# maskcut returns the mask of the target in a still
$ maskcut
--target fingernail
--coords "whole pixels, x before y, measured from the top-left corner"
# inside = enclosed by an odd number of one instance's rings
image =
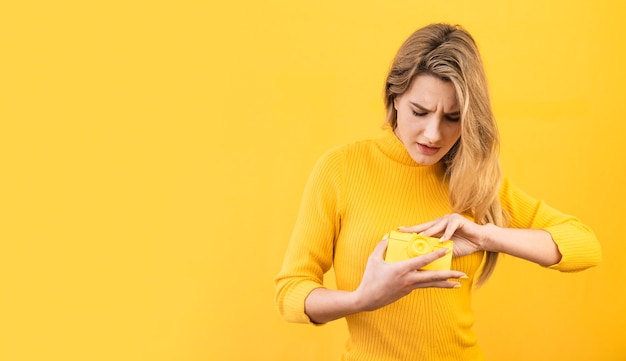
[[[404,228],[407,226],[398,226],[397,229]]]
[[[466,275],[462,275],[464,276],[459,277],[459,279],[468,279],[470,278]]]
[[[450,254],[448,253],[452,252],[453,249],[451,248],[444,248],[446,249],[445,254]]]
[[[447,240],[443,237],[442,236],[439,240],[440,243],[442,243],[446,241]]]
[[[456,284],[452,287],[455,288],[461,288],[462,287],[461,284]]]
[[[382,240],[389,238],[389,234],[385,234],[382,238]]]

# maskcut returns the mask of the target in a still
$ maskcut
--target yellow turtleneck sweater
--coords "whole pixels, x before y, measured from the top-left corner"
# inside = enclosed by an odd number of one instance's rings
[[[342,290],[355,290],[359,285],[369,256],[384,234],[399,226],[420,224],[450,213],[448,184],[443,181],[442,165],[424,166],[415,163],[393,132],[389,129],[383,138],[358,142],[331,150],[319,160],[304,191],[301,207],[280,273],[276,277],[276,303],[280,314],[289,322],[311,323],[304,311],[305,299],[312,290],[323,286],[323,275],[334,265],[337,287]],[[465,360],[484,360],[472,329],[474,318],[470,303],[473,283],[478,274],[485,253],[478,252],[464,257],[454,257],[451,268],[465,273],[471,278],[461,281],[463,287],[454,289],[419,289],[394,303],[372,312],[363,312],[346,317],[351,338],[342,360]],[[511,227],[544,229],[551,233],[562,255],[561,263],[550,267],[564,271],[580,270],[598,264],[601,250],[593,233],[573,217],[565,215],[526,195],[505,180],[500,191],[501,204],[511,215]]]

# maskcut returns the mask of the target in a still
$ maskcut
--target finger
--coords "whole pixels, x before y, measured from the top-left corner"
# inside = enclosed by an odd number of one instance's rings
[[[418,282],[414,284],[415,288],[413,289],[424,288],[458,288],[462,287],[460,282],[452,281],[437,281],[435,282],[430,282],[426,283]]]
[[[451,239],[451,238],[457,230],[461,228],[462,226],[461,220],[455,217],[451,217],[448,222],[446,226],[445,231],[440,240],[442,242],[446,241]]]
[[[427,270],[423,271],[417,271],[412,274],[413,280],[415,282],[427,283],[447,281],[455,280],[460,279],[468,279],[469,277],[464,273],[460,271],[452,270]],[[459,282],[457,281],[451,281],[454,282]]]
[[[408,259],[403,261],[406,265],[406,267],[410,269],[415,270],[419,269],[426,265],[431,263],[436,260],[446,255],[447,253],[453,250],[450,248],[442,248],[435,251],[419,256]]]
[[[447,220],[449,216],[444,216],[428,222],[422,224],[411,226],[406,226],[398,227],[398,231],[409,233],[409,232],[416,233],[422,233],[426,236],[431,236],[443,232],[448,222]]]
[[[383,239],[379,242],[372,253],[372,257],[383,259],[387,248],[388,242],[388,235],[385,235]]]
[[[409,226],[404,226],[398,227],[398,231],[408,233],[419,233],[430,227],[438,221],[439,220],[434,220],[429,222],[417,225]]]
[[[429,227],[423,231],[423,234],[427,236],[432,236],[444,233],[447,229],[450,223],[450,221],[448,217],[444,217],[446,218],[440,218]]]

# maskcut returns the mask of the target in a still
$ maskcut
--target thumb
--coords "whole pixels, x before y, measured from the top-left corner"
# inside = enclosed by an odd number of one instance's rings
[[[380,259],[384,258],[384,255],[386,251],[388,243],[388,235],[385,235],[383,238],[377,245],[372,253],[372,257],[373,256]]]

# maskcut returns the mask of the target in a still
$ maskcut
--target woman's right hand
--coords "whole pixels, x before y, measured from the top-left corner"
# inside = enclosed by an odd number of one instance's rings
[[[449,279],[463,279],[468,277],[461,271],[432,270],[420,271],[422,267],[445,255],[447,250],[443,249],[420,256],[397,262],[388,263],[383,259],[388,243],[386,236],[376,247],[370,256],[361,282],[354,294],[358,307],[364,311],[372,311],[394,302],[407,295],[412,291],[419,288],[451,288],[460,287],[460,283]]]
[[[460,283],[449,279],[467,278],[464,273],[457,271],[431,270],[422,271],[418,269],[445,255],[446,251],[442,249],[428,254],[397,262],[390,263],[383,260],[389,239],[384,238],[370,255],[359,287],[354,291],[333,290],[321,287],[310,292],[305,301],[305,312],[313,323],[324,323],[356,313],[375,310],[394,302],[418,288],[449,288],[460,287]]]

